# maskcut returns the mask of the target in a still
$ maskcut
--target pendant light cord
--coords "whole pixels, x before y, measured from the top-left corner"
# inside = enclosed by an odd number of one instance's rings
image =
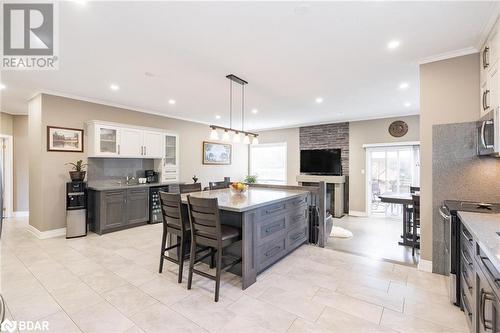
[[[241,127],[243,132],[244,130],[244,113],[245,97],[245,87],[246,86],[242,85],[242,125]]]
[[[230,126],[228,127],[232,128],[232,80],[230,80]]]

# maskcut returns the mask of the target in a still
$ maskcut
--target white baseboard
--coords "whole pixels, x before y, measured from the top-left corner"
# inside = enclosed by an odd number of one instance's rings
[[[349,215],[352,216],[362,217],[366,217],[369,215],[366,212],[360,211],[349,210]]]
[[[424,271],[427,272],[432,272],[432,261],[420,259],[418,265],[418,270]]]
[[[14,211],[13,213],[13,217],[29,217],[29,211]]]
[[[66,228],[62,228],[45,231],[41,231],[29,224],[27,226],[27,230],[39,239],[45,239],[63,236],[66,234]]]

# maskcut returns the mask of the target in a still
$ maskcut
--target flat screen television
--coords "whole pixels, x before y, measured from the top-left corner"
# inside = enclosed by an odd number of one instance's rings
[[[300,150],[300,173],[319,175],[342,175],[341,156],[341,149],[320,149],[316,150]]]

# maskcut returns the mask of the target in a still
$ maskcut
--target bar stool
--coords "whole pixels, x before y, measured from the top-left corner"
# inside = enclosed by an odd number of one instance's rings
[[[202,192],[201,183],[194,183],[192,184],[180,184],[179,186],[179,190],[181,194],[195,192]]]
[[[223,267],[223,249],[241,239],[241,233],[239,229],[231,226],[221,224],[217,198],[197,198],[187,195],[191,235],[191,252],[187,288],[191,289],[193,273],[197,274],[215,281],[215,302],[218,302],[219,296],[220,283],[221,273],[226,271],[242,261],[241,257],[237,258],[226,256],[229,260],[227,264]],[[197,259],[195,252],[197,245],[206,246],[216,251],[216,275],[214,276],[202,271],[195,269],[194,265],[209,256],[211,252]]]
[[[182,277],[184,260],[188,259],[190,257],[185,252],[189,245],[191,237],[187,206],[181,204],[181,195],[172,193],[160,192],[160,200],[163,218],[163,231],[159,269],[159,273],[162,273],[163,265],[165,259],[179,265],[178,278],[178,283],[182,283]],[[175,235],[177,239],[177,243],[168,247],[166,247],[167,234]],[[173,249],[177,249],[177,260],[166,255],[165,252]],[[200,248],[197,252],[202,252],[208,248]],[[214,256],[212,253],[212,263],[214,260]]]

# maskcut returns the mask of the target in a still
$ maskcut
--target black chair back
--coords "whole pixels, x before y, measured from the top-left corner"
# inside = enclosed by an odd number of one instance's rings
[[[176,194],[164,192],[160,192],[160,200],[163,218],[164,228],[167,227],[178,229],[183,233],[186,232],[189,221],[188,215],[187,208],[182,206],[181,198],[181,194]]]
[[[192,239],[195,243],[216,248],[221,248],[222,241],[221,232],[221,227],[218,203],[217,198],[196,198],[189,195],[187,196],[188,202],[188,208],[191,232]]]
[[[220,189],[224,189],[229,187],[229,183],[225,181],[220,181],[218,182],[209,182],[209,189],[212,190]]]
[[[193,184],[180,184],[179,186],[179,190],[181,194],[186,193],[196,192],[200,192],[202,190],[201,185],[201,183],[195,183]]]
[[[420,219],[420,195],[414,195],[413,193],[412,197],[413,215],[414,223],[418,225],[419,225]]]
[[[412,186],[410,186],[410,193],[414,194],[415,193],[420,191],[420,187]]]

